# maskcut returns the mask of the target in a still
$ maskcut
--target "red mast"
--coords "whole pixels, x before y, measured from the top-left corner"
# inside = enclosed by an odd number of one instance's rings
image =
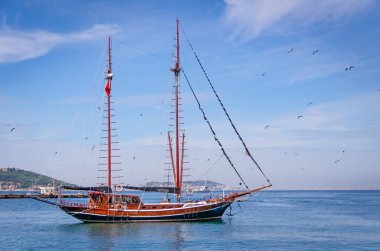
[[[179,89],[179,74],[180,70],[179,39],[179,21],[177,18],[176,23],[176,60],[175,67],[170,69],[173,71],[175,75],[175,143],[176,141],[175,148],[175,174],[174,172],[177,191],[177,200],[179,203],[181,195],[182,177],[182,173],[180,169],[179,145],[179,99],[178,95]]]
[[[105,89],[107,96],[107,100],[108,100],[107,104],[107,108],[108,116],[107,115],[108,121],[108,149],[108,187],[111,188],[111,137],[111,110],[110,106],[111,102],[110,100],[111,88],[111,81],[113,76],[112,72],[111,63],[111,39],[109,36],[108,41],[108,68],[106,78],[108,80]]]

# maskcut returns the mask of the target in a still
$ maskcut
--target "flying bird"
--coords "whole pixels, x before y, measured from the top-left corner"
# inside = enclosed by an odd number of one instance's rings
[[[207,161],[210,161],[210,158],[208,158]]]
[[[287,52],[288,54],[294,51],[292,50],[295,48],[292,48]]]
[[[132,158],[135,159],[137,157],[135,156]]]
[[[16,128],[13,127],[10,131],[12,132],[12,131],[16,129]]]
[[[265,129],[268,129],[269,127],[269,125],[267,125],[266,124]]]
[[[85,137],[85,140],[89,139],[87,138],[89,137]]]
[[[266,74],[266,73],[265,72],[260,75],[263,76]]]
[[[140,112],[140,116],[143,116],[142,112],[141,114]]]
[[[100,111],[102,109],[99,107],[97,107],[98,111]]]
[[[377,91],[380,91],[380,88],[378,88]]]
[[[345,149],[341,151],[343,152],[341,153],[345,153]]]
[[[299,154],[295,152],[294,155],[298,156]]]
[[[313,50],[313,55],[314,55],[319,52],[319,49],[318,49],[314,51]]]
[[[54,156],[56,156],[58,152],[56,151],[54,154]]]
[[[299,119],[303,117],[303,115],[299,115],[298,118]]]
[[[95,145],[92,146],[92,152],[95,148]]]
[[[287,155],[289,153],[285,152],[284,155]]]
[[[346,71],[351,70],[355,67],[353,66],[348,66],[350,67],[346,67],[345,70]]]
[[[310,102],[306,105],[312,105],[313,103],[314,102]]]
[[[341,160],[337,160],[336,159],[335,164],[339,162]]]

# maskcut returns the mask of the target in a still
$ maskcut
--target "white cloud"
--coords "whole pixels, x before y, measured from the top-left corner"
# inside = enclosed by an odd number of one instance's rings
[[[226,14],[227,22],[237,27],[234,36],[242,35],[245,39],[253,39],[270,29],[271,33],[276,32],[286,32],[293,31],[306,26],[321,22],[331,21],[333,22],[338,21],[348,16],[361,12],[371,6],[376,1],[368,0],[321,0],[317,1],[299,0],[254,0],[250,1],[244,0],[225,0],[227,5]]]
[[[118,33],[119,27],[115,25],[95,25],[89,29],[83,31],[66,34],[62,34],[39,30],[37,31],[27,31],[13,30],[6,28],[0,31],[0,63],[12,63],[30,59],[42,56],[46,54],[54,48],[62,44],[63,44],[93,40],[110,34]]]

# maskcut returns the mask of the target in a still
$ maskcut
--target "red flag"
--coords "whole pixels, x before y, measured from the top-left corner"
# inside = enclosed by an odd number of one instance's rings
[[[110,96],[111,88],[111,83],[110,79],[109,79],[107,84],[105,88],[105,92],[106,92],[108,96]]]

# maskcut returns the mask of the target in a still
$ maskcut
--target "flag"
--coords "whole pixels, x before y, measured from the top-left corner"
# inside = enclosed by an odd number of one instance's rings
[[[108,96],[110,96],[111,88],[111,82],[109,78],[107,84],[105,88],[105,92],[106,92]]]

